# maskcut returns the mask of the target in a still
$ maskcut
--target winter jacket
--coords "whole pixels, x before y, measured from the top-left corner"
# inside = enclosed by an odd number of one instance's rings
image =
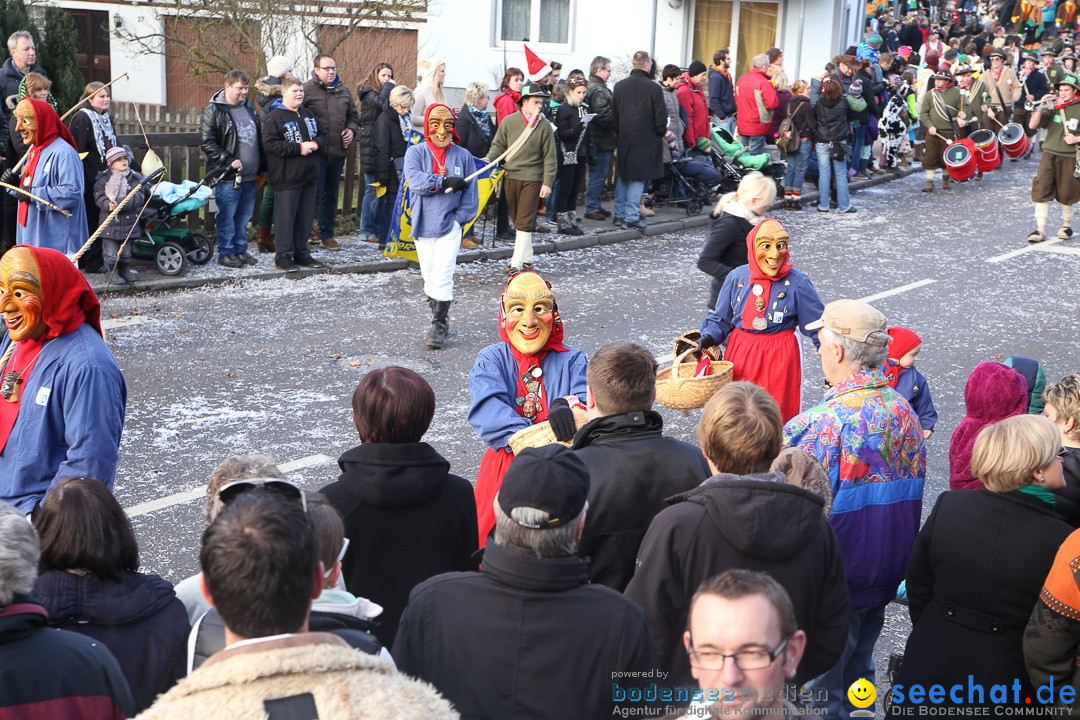
[[[617,133],[616,171],[619,178],[634,181],[647,181],[663,176],[663,138],[666,131],[667,113],[661,88],[642,69],[633,69],[629,76],[616,83],[612,96],[611,107]]]
[[[309,110],[315,117],[326,136],[326,142],[321,142],[318,152],[320,156],[335,158],[346,156],[347,151],[343,143],[342,134],[346,129],[352,131],[355,143],[360,130],[360,116],[352,97],[351,92],[338,76],[330,86],[326,86],[314,78],[303,84],[304,94],[303,107]]]
[[[668,119],[664,142],[664,162],[669,164],[672,160],[672,152],[677,156],[682,154],[685,148],[682,135],[685,129],[685,124],[682,119],[685,115],[679,103],[674,89],[663,85],[663,95]]]
[[[1063,468],[1065,483],[1065,487],[1057,492],[1058,500],[1057,512],[1073,527],[1080,527],[1080,448],[1070,447],[1064,447]]]
[[[686,147],[690,148],[694,147],[698,138],[710,138],[710,125],[708,108],[705,97],[700,85],[693,82],[688,73],[684,72],[680,78],[676,93],[679,102],[687,117],[687,124],[685,128],[683,137]]]
[[[907,401],[890,388],[880,370],[856,372],[830,389],[821,404],[795,417],[784,426],[784,445],[802,450],[822,464],[829,477],[834,496],[830,519],[840,543],[853,609],[876,608],[892,600],[905,573],[919,525],[925,480],[926,452],[918,420]]]
[[[444,177],[433,173],[433,155],[426,142],[408,148],[405,155],[404,176],[410,189],[413,237],[437,238],[445,235],[451,231],[455,222],[462,228],[478,213],[478,192],[476,180],[470,181],[464,191],[446,193],[443,184]],[[475,165],[472,155],[460,146],[452,144],[447,151],[445,163],[446,177],[464,178],[473,172]]]
[[[1011,416],[1026,413],[1028,400],[1026,385],[1021,375],[1003,364],[995,362],[982,362],[974,368],[966,383],[964,390],[965,415],[954,431],[949,443],[949,490],[980,489],[984,484],[971,473],[971,456],[976,437],[983,428]]]
[[[32,513],[54,482],[65,477],[91,477],[113,487],[126,405],[126,384],[114,357],[102,338],[89,324],[84,323],[74,331],[51,340],[42,348],[34,369],[20,389],[25,399],[20,405],[18,418],[0,458],[0,500],[13,504],[24,514]],[[0,345],[0,355],[6,350],[9,341],[5,339]]]
[[[730,75],[726,70],[722,71],[715,66],[710,66],[708,74],[708,87],[709,95],[708,108],[711,113],[722,120],[736,115],[736,104],[734,94],[734,87]]]
[[[813,140],[816,135],[816,114],[809,98],[804,96],[793,96],[787,108],[787,113],[791,116],[794,129],[800,139],[809,139]]]
[[[561,164],[563,152],[570,152],[576,150],[576,155],[581,163],[589,156],[590,142],[591,135],[586,124],[582,123],[581,118],[590,111],[587,104],[583,103],[577,106],[564,103],[558,106],[555,115],[555,127],[557,142],[557,159]]]
[[[55,720],[59,718],[90,718],[106,720],[120,720],[133,714],[135,708],[131,693],[118,662],[103,644],[77,634],[47,627],[48,613],[33,597],[17,596],[11,604],[0,608],[0,685],[0,717],[22,720]]]
[[[125,571],[118,581],[105,580],[93,575],[79,575],[54,569],[40,575],[33,590],[49,614],[49,626],[74,632],[101,642],[117,660],[130,688],[135,704],[135,713],[148,708],[156,697],[170,688],[184,675],[184,660],[189,627],[185,607],[176,597],[171,584],[158,576]]]
[[[669,506],[655,517],[638,551],[638,568],[625,594],[643,607],[648,620],[663,668],[671,672],[670,685],[694,685],[682,640],[692,595],[703,581],[730,569],[748,569],[767,572],[787,589],[794,603],[797,623],[808,634],[808,644],[795,679],[797,686],[833,667],[845,648],[850,617],[850,604],[839,543],[823,511],[823,500],[811,492],[787,483],[783,473],[767,473],[743,476],[720,473],[694,489],[668,499]]]
[[[496,126],[489,113],[485,115],[484,121],[487,126],[488,132],[486,136],[466,103],[459,111],[456,127],[460,140],[459,144],[475,157],[480,158],[487,156],[496,131]]]
[[[68,211],[71,218],[11,190],[6,191],[18,200],[28,200],[26,225],[16,223],[16,243],[52,248],[70,255],[79,250],[89,235],[88,231],[85,201],[85,169],[76,149],[61,138],[57,137],[41,150],[31,185],[28,189],[31,193]]]
[[[496,124],[498,125],[502,123],[504,119],[519,112],[520,94],[513,93],[508,89],[503,89],[494,98],[492,104],[496,112]]]
[[[419,717],[434,720],[456,720],[459,716],[432,687],[398,674],[391,664],[377,657],[352,649],[341,639],[329,634],[310,632],[228,648],[219,652],[157,701],[150,709],[138,716],[138,720],[174,720],[178,718],[206,718],[227,717],[233,720],[266,720],[268,701],[280,702],[282,717],[310,717],[358,720],[377,717],[383,720],[414,720]],[[292,699],[291,707],[284,703]]]
[[[13,59],[9,58],[5,60],[0,68],[0,99],[6,98],[17,94],[19,89],[19,84],[25,76],[15,65]],[[39,65],[32,65],[29,72],[38,73],[48,78],[48,73]]]
[[[359,120],[359,130],[355,142],[359,143],[359,154],[362,171],[367,174],[371,173],[373,168],[375,155],[373,141],[373,133],[377,120],[389,107],[389,95],[395,85],[387,81],[378,91],[369,84],[365,84],[358,90]]]
[[[148,190],[144,187],[135,194],[102,233],[100,238],[115,240],[121,242],[130,237],[135,240],[140,234],[134,230],[142,214],[143,206],[146,200]],[[106,193],[106,187],[113,173],[107,169],[98,174],[93,187],[95,203],[101,212],[100,216],[103,221],[110,212],[110,199]],[[127,173],[128,193],[144,178],[138,173],[130,169]],[[117,198],[117,203],[124,198]]]
[[[389,193],[395,193],[400,179],[394,160],[398,158],[403,159],[409,146],[404,137],[399,119],[402,118],[395,109],[389,106],[376,120],[372,135],[372,143],[374,151],[374,163],[367,171],[387,187]]]
[[[846,142],[850,133],[850,113],[845,97],[830,99],[822,97],[818,101],[814,109],[816,130],[815,141],[825,143],[834,142]]]
[[[986,688],[996,684],[1020,685],[1019,703],[1035,695],[1023,664],[1022,637],[1057,550],[1073,529],[1057,517],[1048,503],[1022,492],[992,493],[986,489],[972,492],[946,492],[940,495],[916,541],[906,579],[912,628],[897,682],[909,688],[912,683],[967,686],[969,680]],[[966,703],[965,708],[973,704],[993,704],[989,697],[982,703]]]
[[[585,100],[591,110],[596,116],[592,122],[593,141],[597,151],[608,151],[615,150],[618,146],[617,136],[618,130],[612,108],[613,98],[613,92],[604,81],[594,74],[589,76]]]
[[[901,395],[907,400],[917,415],[923,430],[934,430],[938,419],[938,415],[932,399],[929,383],[917,368],[913,366],[901,370],[895,389]]]
[[[231,106],[225,100],[225,92],[222,88],[211,97],[210,103],[202,110],[199,128],[202,149],[207,158],[207,171],[209,172],[230,164],[239,157],[237,130],[230,112]],[[260,157],[259,172],[266,171],[266,160],[263,150],[262,134],[258,114],[249,98],[241,105],[248,111],[255,122],[257,140],[255,144]]]
[[[288,109],[280,98],[272,103],[263,128],[263,144],[268,166],[267,181],[278,191],[298,189],[317,181],[318,173],[318,159],[316,153],[302,155],[300,148],[302,142],[315,141],[321,149],[327,142],[325,129],[312,112],[302,105],[295,111]]]
[[[1026,670],[1033,686],[1037,688],[1052,683],[1055,689],[1070,686],[1080,689],[1080,665],[1076,662],[1080,655],[1080,579],[1076,574],[1076,568],[1080,566],[1080,531],[1074,531],[1059,548],[1045,581],[1023,637],[1023,648]],[[1072,703],[1060,703],[1071,708]]]
[[[590,472],[589,504],[585,526],[579,542],[579,554],[590,561],[588,576],[591,582],[603,584],[621,593],[633,577],[638,548],[654,516],[663,509],[665,499],[698,486],[709,474],[707,462],[698,447],[662,434],[663,419],[657,412],[650,410],[624,413],[594,419],[581,428],[575,437],[573,448]]]
[[[1046,387],[1046,380],[1045,369],[1042,363],[1034,359],[1018,356],[1009,356],[1003,362],[1006,366],[1012,368],[1024,378],[1028,394],[1027,414],[1043,414],[1045,403],[1043,397]]]
[[[753,68],[736,82],[734,91],[737,111],[736,116],[737,130],[740,135],[751,137],[768,135],[771,127],[772,113],[778,106],[779,98],[765,71],[759,68]]]
[[[272,103],[282,97],[281,82],[281,78],[272,78],[268,76],[263,78],[256,80],[255,85],[257,103],[262,115],[262,120],[265,120],[270,111]]]
[[[530,553],[488,542],[481,573],[448,573],[425,581],[412,592],[392,651],[400,671],[435,685],[465,718],[610,719],[614,707],[612,683],[621,684],[622,674],[656,669],[656,660],[644,615],[638,606],[610,588],[587,582],[588,561],[575,556],[541,559]]]
[[[863,81],[863,88],[862,97],[866,102],[866,109],[857,114],[858,121],[865,124],[869,122],[871,116],[880,118],[882,111],[877,99],[884,90],[884,83],[877,82],[872,74],[860,69],[855,75],[855,78]]]
[[[382,645],[390,648],[410,591],[421,581],[444,572],[475,569],[478,565],[472,556],[477,548],[475,505],[471,483],[450,473],[450,464],[427,443],[362,443],[344,453],[337,462],[342,471],[337,481],[320,490],[342,516],[351,545],[341,564],[346,586],[353,595],[367,598],[383,607],[374,631]]]
[[[746,244],[746,238],[757,222],[757,217],[736,201],[732,201],[718,214],[713,211],[709,236],[702,250],[697,263],[698,269],[711,276],[708,305],[709,310],[715,308],[718,295],[728,274],[735,268],[748,263]]]
[[[526,141],[513,156],[503,161],[506,177],[517,180],[528,181],[538,181],[550,188],[554,183],[556,168],[554,133],[551,125],[545,118],[541,117],[536,120],[536,126]],[[500,122],[486,157],[494,158],[500,156],[525,131],[526,125],[523,113],[519,112],[507,117]]]
[[[84,172],[84,193],[92,198],[95,192],[94,184],[100,172],[108,169],[103,155],[99,154],[94,132],[93,122],[85,111],[81,109],[74,114],[69,122],[69,128],[76,144],[76,149],[80,154],[85,152],[86,156],[82,159]],[[112,145],[106,141],[105,146],[106,152]],[[90,228],[91,231],[97,228]],[[141,203],[136,207],[141,207]]]

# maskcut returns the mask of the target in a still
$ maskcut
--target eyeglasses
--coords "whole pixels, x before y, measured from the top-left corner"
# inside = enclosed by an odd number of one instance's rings
[[[330,66],[326,67],[318,67],[318,69],[325,71],[331,71],[336,72],[337,70],[337,66]]]
[[[217,496],[218,502],[223,506],[227,505],[238,496],[247,492],[257,489],[261,489],[279,494],[290,500],[299,502],[304,512],[307,513],[307,505],[305,496],[300,488],[287,480],[274,478],[251,478],[228,483],[221,487]]]
[[[765,649],[744,650],[733,654],[727,654],[716,652],[706,652],[695,650],[691,640],[691,645],[687,652],[692,666],[696,668],[715,671],[722,670],[727,658],[733,658],[737,668],[742,671],[762,669],[769,667],[784,651],[787,646],[791,635],[782,640],[776,648],[770,651]]]
[[[325,569],[324,578],[328,579],[332,573],[335,566],[343,561],[350,544],[350,539],[346,536],[343,540],[343,546],[334,564],[330,567]]]

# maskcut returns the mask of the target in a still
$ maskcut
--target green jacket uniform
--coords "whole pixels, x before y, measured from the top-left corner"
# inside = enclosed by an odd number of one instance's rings
[[[961,89],[961,104],[960,109],[966,114],[967,122],[964,128],[968,133],[981,128],[988,128],[990,122],[982,109],[983,104],[990,105],[987,98],[988,88],[981,80],[975,80],[967,90]]]
[[[953,127],[962,102],[961,91],[957,86],[952,85],[942,92],[932,88],[927,91],[919,117],[921,124],[928,129],[932,126],[936,128],[940,136],[950,139],[955,139],[955,133]]]
[[[510,158],[503,163],[508,178],[524,181],[540,181],[544,186],[552,187],[556,172],[555,142],[553,126],[543,117],[539,117],[535,128],[523,146]],[[524,114],[517,112],[506,117],[499,125],[487,155],[490,158],[499,157],[525,130]]]
[[[1066,130],[1073,134],[1080,134],[1080,101],[1076,101],[1060,110],[1051,111],[1042,110],[1039,126],[1047,130],[1043,150],[1055,155],[1071,158],[1076,156],[1077,146],[1066,144],[1064,137]],[[1064,114],[1064,124],[1061,118]]]
[[[1057,83],[1061,81],[1067,73],[1065,69],[1062,65],[1055,63],[1052,67],[1048,69],[1044,67],[1041,68],[1051,87],[1052,92],[1056,87]]]

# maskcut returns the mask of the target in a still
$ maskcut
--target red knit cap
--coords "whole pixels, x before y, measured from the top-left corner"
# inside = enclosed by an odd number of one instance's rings
[[[888,357],[897,361],[922,343],[921,337],[911,330],[901,326],[895,326],[887,329],[887,331],[891,339],[888,348]]]

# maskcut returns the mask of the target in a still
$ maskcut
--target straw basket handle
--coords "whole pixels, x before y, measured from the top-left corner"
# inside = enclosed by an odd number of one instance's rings
[[[682,353],[677,355],[673,352],[673,357],[671,373],[672,378],[678,378],[677,369],[681,362],[690,354],[697,350],[697,347],[691,347]]]

